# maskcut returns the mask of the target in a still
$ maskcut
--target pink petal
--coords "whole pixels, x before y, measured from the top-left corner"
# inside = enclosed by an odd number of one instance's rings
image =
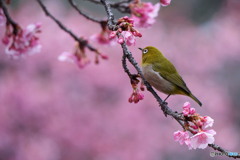
[[[190,108],[191,107],[190,102],[185,102],[183,106],[183,110],[185,108]]]
[[[191,145],[193,149],[197,149],[197,148],[201,149],[205,149],[208,145],[209,144],[210,144],[214,143],[214,139],[215,140],[213,136],[213,134],[210,134],[206,132],[202,131],[201,131],[190,138],[191,142]]]
[[[161,5],[164,6],[168,6],[171,2],[171,0],[160,0]]]
[[[210,127],[212,127],[214,122],[214,119],[210,118],[212,117],[206,116],[204,117],[202,118],[204,118],[203,127],[204,129]]]

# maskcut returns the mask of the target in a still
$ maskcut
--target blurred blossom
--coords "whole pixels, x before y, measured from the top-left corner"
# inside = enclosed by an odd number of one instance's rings
[[[58,60],[61,61],[71,62],[74,63],[75,59],[75,58],[74,54],[73,54],[69,52],[64,52],[58,56]]]
[[[6,23],[6,18],[4,14],[2,9],[0,7],[0,26],[4,26]]]
[[[172,0],[160,0],[160,2],[162,6],[166,6],[170,5],[171,1]]]
[[[2,40],[3,44],[6,46],[5,53],[15,58],[18,58],[22,56],[29,55],[40,52],[41,48],[41,46],[39,43],[39,39],[36,34],[40,33],[41,31],[41,25],[37,23],[38,24],[32,24],[28,25],[26,29],[23,30],[19,27],[18,27],[16,36],[12,29],[10,24],[7,26],[5,35]]]
[[[79,68],[83,68],[90,63],[90,61],[86,55],[84,50],[81,49],[78,44],[76,44],[75,49],[76,50],[72,53],[68,52],[63,52],[63,53],[59,55],[58,60],[61,61],[71,62],[76,64]]]
[[[91,40],[98,43],[102,45],[115,45],[116,43],[116,38],[112,38],[115,36],[110,35],[113,33],[109,30],[102,30],[99,34],[95,34],[90,37],[90,41]]]
[[[154,6],[151,2],[144,3],[146,2],[135,2],[131,4],[130,3],[131,14],[136,26],[146,28],[151,26],[155,23],[155,19],[158,15],[158,14],[160,7],[160,3],[156,3]]]

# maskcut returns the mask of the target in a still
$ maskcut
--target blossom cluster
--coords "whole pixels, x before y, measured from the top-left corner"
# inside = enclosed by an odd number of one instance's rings
[[[117,41],[120,45],[121,44],[125,41],[128,46],[135,45],[136,41],[136,37],[142,37],[142,35],[139,31],[134,28],[134,20],[126,16],[121,18],[119,18],[117,24],[118,28],[117,31],[112,31],[109,38],[112,39],[117,38],[115,37],[119,36]]]
[[[136,41],[136,37],[142,37],[142,34],[133,27],[140,27],[147,28],[154,24],[154,23],[159,11],[161,5],[166,6],[170,4],[171,0],[160,0],[160,3],[158,3],[154,5],[150,2],[141,2],[140,0],[136,0],[132,3],[128,5],[131,11],[131,16],[130,18],[126,16],[119,19],[118,20],[117,25],[118,29],[116,31],[112,31],[108,30],[106,24],[104,27],[101,23],[102,27],[102,31],[98,34],[93,35],[90,39],[102,45],[114,45],[117,41],[120,45],[121,44],[125,41],[128,46],[130,46],[135,45]]]
[[[155,23],[156,20],[155,20],[158,15],[159,9],[160,11],[160,6],[166,6],[170,4],[171,0],[160,0],[160,3],[156,3],[154,6],[151,2],[142,2],[139,0],[135,0],[134,2],[129,5],[129,7],[131,11],[131,17],[134,21],[136,26],[138,27],[147,28],[151,26]]]
[[[39,39],[37,36],[37,34],[41,32],[41,26],[38,22],[37,24],[32,24],[28,25],[26,29],[22,29],[21,27],[17,26],[17,28],[15,31],[11,25],[7,25],[5,34],[2,40],[3,44],[6,46],[5,51],[5,53],[13,57],[14,58],[18,58],[22,56],[29,55],[35,53],[40,52],[41,46],[39,43]]]
[[[190,107],[190,103],[189,102],[187,102],[183,104],[183,109],[182,113],[187,121],[188,122],[185,122],[186,131],[179,131],[174,132],[174,140],[179,142],[182,146],[182,144],[186,144],[187,145],[189,149],[195,149],[199,148],[200,149],[204,149],[210,144],[214,143],[214,135],[217,133],[212,129],[206,129],[213,126],[214,121],[211,117],[207,116],[203,116],[203,117],[196,113],[195,109]],[[188,130],[192,132],[194,135],[190,137],[189,133],[186,130]]]
[[[87,56],[85,52],[85,49],[86,45],[81,45],[83,44],[76,43],[75,47],[73,52],[63,52],[60,56],[59,54],[58,60],[60,61],[64,61],[74,63],[80,68],[83,68],[90,63],[90,59]],[[105,55],[104,55],[97,50],[94,51],[94,52],[96,56],[95,59],[95,63],[98,64],[99,62],[99,56],[103,59],[107,59],[109,58]],[[87,40],[86,43],[88,43]]]
[[[131,4],[130,3],[131,17],[134,21],[137,27],[140,27],[147,28],[151,26],[155,23],[155,19],[158,15],[158,12],[160,8],[160,3],[156,3],[154,6],[151,2],[135,2]]]
[[[141,100],[143,100],[144,96],[139,90],[138,87],[139,82],[141,82],[136,78],[140,77],[137,75],[132,75],[131,79],[131,83],[133,90],[132,94],[131,95],[128,100],[130,103],[135,102],[133,103],[137,103]],[[144,86],[142,82],[140,85],[140,90],[144,91]]]
[[[98,43],[102,45],[109,45],[111,46],[116,44],[116,39],[114,38],[109,38],[111,37],[111,33],[113,33],[108,29],[107,24],[107,22],[105,21],[106,22],[102,22],[101,25],[101,29],[102,29],[100,33],[92,35],[90,38],[90,40],[91,40]]]

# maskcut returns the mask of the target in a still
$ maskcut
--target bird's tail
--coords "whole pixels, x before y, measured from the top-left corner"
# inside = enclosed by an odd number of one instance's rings
[[[189,97],[190,97],[201,106],[202,106],[202,104],[194,95],[190,93]]]

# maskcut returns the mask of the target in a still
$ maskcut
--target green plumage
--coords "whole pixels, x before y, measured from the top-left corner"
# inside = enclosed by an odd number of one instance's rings
[[[163,55],[157,48],[149,46],[143,49],[142,50],[143,54],[142,55],[142,64],[144,76],[149,83],[158,90],[164,93],[169,95],[180,94],[185,95],[190,97],[194,100],[201,106],[202,104],[191,92],[182,78],[178,73],[176,69],[172,63],[167,59],[163,56]],[[159,77],[155,76],[158,75]]]

